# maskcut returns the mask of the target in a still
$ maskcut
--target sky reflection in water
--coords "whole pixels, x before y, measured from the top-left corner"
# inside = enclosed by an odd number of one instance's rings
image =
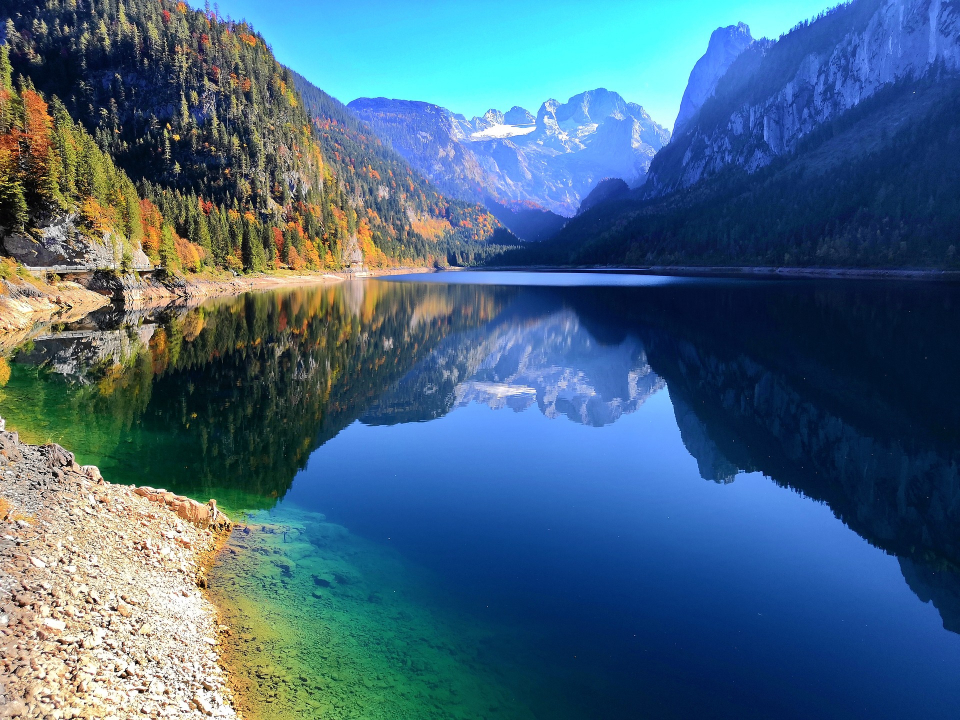
[[[428,277],[429,282],[382,281],[240,299],[179,316],[151,318],[138,329],[144,351],[131,350],[106,396],[104,362],[74,361],[72,385],[62,382],[66,359],[79,357],[75,341],[40,340],[17,355],[0,412],[26,432],[40,420],[12,404],[27,392],[43,398],[36,414],[65,421],[96,397],[86,443],[65,432],[63,442],[131,477],[252,508],[251,534],[238,534],[214,575],[214,590],[238,626],[238,658],[254,690],[279,689],[258,711],[266,718],[318,713],[339,717],[623,718],[634,717],[956,717],[960,709],[960,458],[956,340],[942,331],[956,325],[958,291],[948,286],[922,284],[696,281],[616,275],[453,273]]]

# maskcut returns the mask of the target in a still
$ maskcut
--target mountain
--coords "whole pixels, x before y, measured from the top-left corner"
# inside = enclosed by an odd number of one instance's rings
[[[506,115],[494,109],[471,121],[442,107],[426,103],[398,100],[359,98],[347,106],[443,191],[465,200],[481,201],[488,195],[501,202],[520,201],[531,202],[567,218],[575,214],[582,199],[600,179],[617,176],[634,185],[642,182],[654,154],[669,141],[669,132],[654,122],[641,106],[626,101],[618,94],[601,88],[574,96],[565,104],[552,99],[543,103],[535,118],[522,108],[514,107]]]
[[[550,211],[545,210],[534,203],[517,201],[509,203],[502,203],[487,196],[485,205],[488,210],[511,232],[521,240],[535,242],[547,240],[557,235],[565,225],[568,219]]]
[[[583,213],[602,203],[627,195],[630,189],[626,182],[619,178],[608,178],[599,182],[593,189],[583,200],[578,211],[578,215]]]
[[[135,184],[143,205],[139,211],[155,232],[129,227],[133,237],[143,234],[142,246],[151,260],[172,268],[214,265],[240,271],[282,266],[336,269],[361,258],[373,266],[443,258],[480,236],[488,240],[500,223],[478,207],[455,228],[435,192],[422,193],[402,180],[377,178],[372,171],[354,171],[360,159],[325,153],[289,71],[278,63],[263,38],[247,25],[170,0],[131,0],[121,3],[30,2],[26,0],[0,1],[0,19],[6,19],[3,34],[15,76],[23,75],[24,91],[36,91],[42,99],[84,128],[116,167]],[[48,234],[45,226],[68,223],[77,206],[59,202],[31,208],[36,234]],[[394,212],[393,184],[413,209],[410,215]],[[60,164],[69,164],[73,151],[62,143],[56,147]],[[116,221],[108,216],[102,224],[121,234]],[[105,230],[100,243],[111,242]]]
[[[752,45],[754,41],[747,25],[740,23],[736,25],[717,29],[711,36],[706,54],[697,62],[691,74],[681,102],[679,113],[672,133],[676,136],[714,93],[718,82],[743,51]]]
[[[501,249],[497,243],[516,244],[517,239],[503,228],[494,215],[479,205],[445,197],[395,151],[382,143],[368,126],[356,119],[343,104],[294,71],[290,71],[296,89],[313,121],[315,133],[324,154],[335,168],[337,176],[350,187],[372,188],[363,200],[391,227],[407,227],[424,239],[419,244],[419,257],[429,257],[433,253],[444,254],[449,262],[456,265],[474,264]]]
[[[578,215],[554,240],[506,259],[510,262],[596,263],[634,265],[769,265],[948,268],[960,266],[960,58],[960,17],[950,4],[929,0],[856,0],[802,24],[775,42],[754,42],[735,59],[709,96],[653,161],[644,187]]]
[[[422,173],[446,193],[459,198],[483,198],[486,176],[473,152],[459,142],[465,137],[464,118],[459,118],[446,109],[425,102],[362,98],[347,104],[348,109]]]
[[[688,187],[731,166],[751,173],[772,163],[774,159],[795,153],[802,139],[893,85],[918,81],[932,71],[955,72],[960,68],[960,17],[951,4],[935,0],[857,0],[832,10],[811,23],[805,23],[773,44],[759,43],[741,54],[718,83],[715,95],[705,103],[696,117],[698,121],[676,136],[670,148],[659,157],[650,172],[650,191],[661,194],[677,188]]]
[[[515,105],[511,110],[504,114],[503,122],[508,125],[517,126],[530,125],[536,123],[536,117],[525,109]]]

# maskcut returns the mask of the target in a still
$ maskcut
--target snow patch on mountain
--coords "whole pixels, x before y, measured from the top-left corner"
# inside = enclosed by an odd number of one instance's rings
[[[469,140],[501,139],[520,136],[529,134],[535,131],[535,125],[521,126],[505,124],[497,124],[468,136]]]
[[[603,178],[618,177],[634,185],[642,181],[656,152],[669,141],[670,133],[651,118],[642,106],[627,101],[615,92],[602,88],[575,95],[564,103],[552,98],[542,104],[536,117],[517,105],[505,114],[494,108],[471,120],[438,106],[404,101],[358,99],[348,106],[363,120],[368,122],[410,162],[444,190],[463,199],[484,200],[487,195],[500,202],[530,202],[564,216],[576,215],[581,200]]]

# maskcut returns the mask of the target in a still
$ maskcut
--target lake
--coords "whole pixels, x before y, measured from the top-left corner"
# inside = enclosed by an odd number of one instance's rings
[[[145,484],[218,502],[242,522],[210,574],[211,592],[231,630],[226,658],[250,717],[399,719],[842,718],[960,718],[960,288],[953,284],[858,281],[678,279],[611,274],[461,272],[351,282],[215,300],[196,307],[137,313],[108,309],[70,326],[48,328],[15,347],[2,346],[0,414],[30,442],[59,441],[114,482]]]

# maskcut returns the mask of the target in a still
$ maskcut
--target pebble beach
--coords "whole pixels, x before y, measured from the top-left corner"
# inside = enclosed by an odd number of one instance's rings
[[[214,606],[204,595],[205,570],[229,533],[230,522],[212,503],[205,505],[158,490],[105,483],[96,467],[77,465],[72,454],[57,445],[31,446],[21,442],[16,433],[6,432],[0,419],[0,718],[96,718],[237,717],[218,651],[219,638],[230,630],[219,624]]]

